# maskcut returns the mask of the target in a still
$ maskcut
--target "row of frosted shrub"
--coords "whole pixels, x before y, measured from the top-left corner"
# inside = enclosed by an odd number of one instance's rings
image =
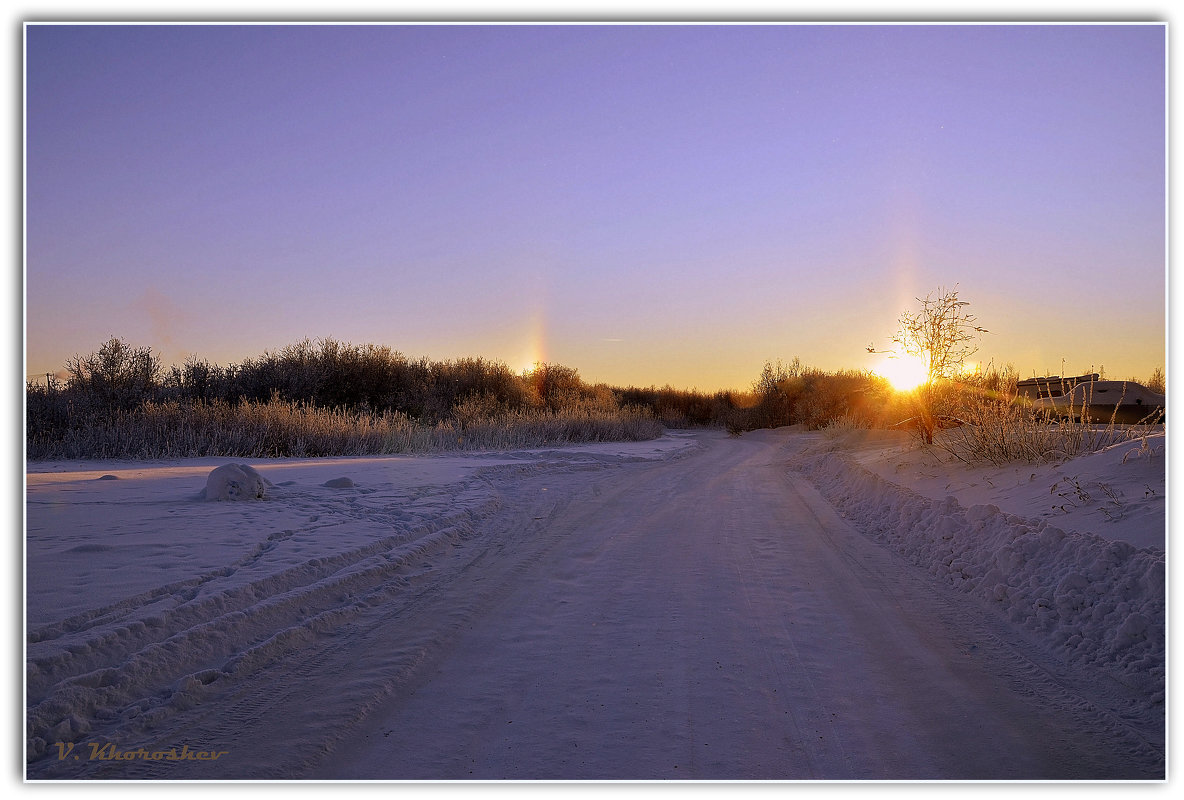
[[[398,410],[416,419],[432,423],[448,418],[452,409],[463,399],[474,396],[491,396],[503,408],[539,407],[555,410],[588,393],[575,370],[561,366],[540,364],[527,380],[511,371],[504,363],[475,357],[450,361],[413,360],[385,346],[345,344],[332,339],[305,341],[224,367],[192,355],[181,365],[165,369],[150,347],[134,347],[114,337],[88,356],[75,356],[66,363],[65,381],[46,383],[47,392],[66,396],[78,411],[107,412],[137,408],[147,402],[267,402],[275,398],[321,407],[366,410]]]
[[[583,382],[575,368],[541,363],[527,374],[516,374],[503,363],[476,357],[449,361],[413,360],[384,346],[308,340],[225,367],[195,357],[165,370],[153,350],[113,338],[89,355],[69,359],[63,379],[28,383],[26,395],[27,451],[30,458],[178,457],[187,455],[290,456],[532,446],[549,442],[647,438],[658,435],[662,427],[722,427],[735,432],[799,423],[813,429],[840,422],[871,428],[900,413],[887,404],[891,394],[882,380],[865,372],[828,373],[803,367],[796,358],[789,368],[769,363],[750,391],[704,392],[671,388],[621,388]]]

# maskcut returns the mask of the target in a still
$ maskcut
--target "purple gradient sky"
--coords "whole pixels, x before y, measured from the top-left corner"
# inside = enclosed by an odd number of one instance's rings
[[[588,381],[717,389],[747,387],[767,360],[794,358],[826,369],[870,367],[866,345],[887,346],[897,318],[917,297],[954,284],[988,330],[978,358],[1014,364],[1024,375],[1104,369],[1112,377],[1145,376],[1165,362],[1165,26],[1155,25],[382,26],[27,26],[26,31],[27,374],[40,377],[113,335],[153,347],[170,364],[193,352],[224,365],[309,337],[386,344],[412,357],[486,356],[520,368],[537,359],[575,366]]]

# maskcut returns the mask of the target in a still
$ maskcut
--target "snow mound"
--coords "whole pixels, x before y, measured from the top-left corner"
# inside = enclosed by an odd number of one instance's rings
[[[326,481],[323,485],[330,488],[351,488],[355,485],[352,479],[348,477],[340,477]]]
[[[230,501],[264,499],[267,482],[255,469],[246,464],[225,464],[214,469],[208,477],[204,496],[206,500],[226,500]]]
[[[989,503],[964,507],[952,496],[936,501],[890,482],[833,452],[806,459],[800,466],[823,496],[863,533],[889,547],[941,581],[993,604],[1011,621],[1042,636],[1066,660],[1102,667],[1162,698],[1165,670],[1165,554],[1159,547],[1139,548],[1090,533],[1066,532],[1047,523],[1005,513]]]

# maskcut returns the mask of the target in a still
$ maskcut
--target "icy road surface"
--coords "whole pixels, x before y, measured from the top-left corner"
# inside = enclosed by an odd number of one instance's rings
[[[49,465],[28,475],[28,776],[32,778],[484,780],[493,779],[1163,779],[1164,721],[1162,672],[1138,673],[1162,655],[1163,613],[1120,642],[1150,654],[1109,667],[1107,644],[1080,658],[991,599],[952,587],[839,514],[802,470],[804,436],[776,430],[733,438],[717,432],[674,433],[657,442],[476,455],[251,462],[273,484],[265,501],[216,504],[196,499],[208,471],[226,459],[156,465]],[[1143,565],[1163,552],[1128,548],[1113,558]],[[942,505],[942,531],[960,518]]]

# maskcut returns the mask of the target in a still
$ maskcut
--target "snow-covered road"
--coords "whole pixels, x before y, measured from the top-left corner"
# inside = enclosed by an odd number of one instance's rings
[[[1115,672],[1062,659],[1055,647],[975,596],[954,590],[863,533],[834,509],[799,470],[802,437],[775,430],[734,437],[712,432],[675,435],[675,446],[652,451],[572,448],[517,458],[452,457],[430,463],[457,469],[414,496],[446,498],[420,516],[391,515],[399,480],[390,480],[390,460],[357,460],[350,474],[370,495],[317,494],[303,487],[344,473],[351,465],[302,462],[284,487],[278,465],[254,464],[277,485],[273,497],[218,523],[223,531],[252,522],[270,546],[222,559],[234,569],[210,570],[186,589],[147,589],[136,602],[114,602],[65,624],[30,625],[30,732],[46,744],[29,766],[29,777],[408,779],[1158,779],[1164,772],[1163,705]],[[153,757],[181,747],[222,756],[204,761]],[[319,538],[307,538],[286,514],[313,516]],[[95,745],[109,742],[129,760],[104,759]],[[263,514],[281,517],[275,536]],[[349,537],[326,540],[337,524]],[[370,535],[357,532],[382,517]]]

